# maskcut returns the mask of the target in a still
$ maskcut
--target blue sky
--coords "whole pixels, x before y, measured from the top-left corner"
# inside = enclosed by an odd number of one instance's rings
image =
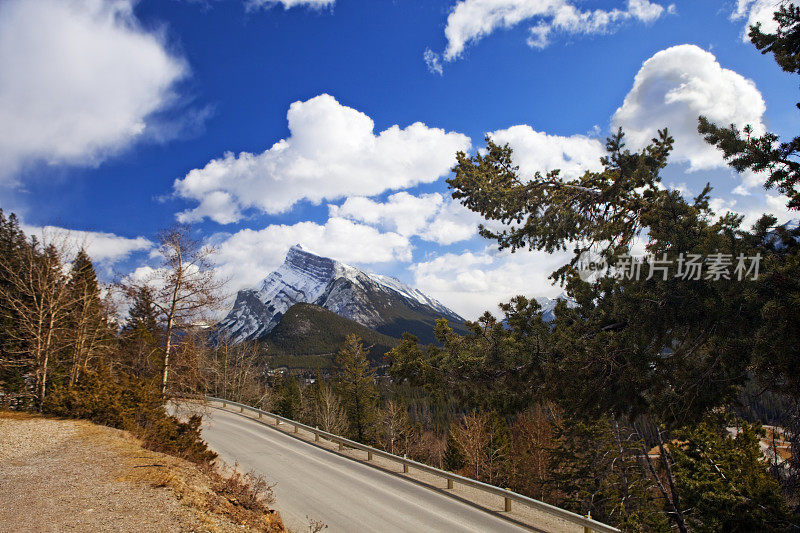
[[[596,167],[605,135],[621,124],[635,147],[669,124],[678,142],[673,164],[664,173],[664,184],[692,194],[708,180],[714,184],[717,209],[743,212],[749,221],[766,210],[788,220],[783,199],[758,187],[759,177],[734,175],[694,133],[697,114],[790,135],[798,130],[797,82],[742,38],[747,22],[768,21],[773,0],[686,1],[638,0],[277,0],[273,1],[77,0],[72,2],[7,0],[0,4],[0,155],[0,206],[21,216],[28,230],[63,228],[86,244],[106,279],[158,263],[152,248],[159,230],[179,220],[193,223],[198,237],[219,247],[218,263],[233,291],[253,284],[278,265],[289,246],[298,242],[310,250],[401,278],[470,318],[517,293],[553,296],[561,291],[545,278],[564,258],[535,253],[500,254],[475,234],[476,218],[450,200],[445,182],[457,149],[478,150],[487,133],[514,146],[523,173],[562,167],[573,173]]]

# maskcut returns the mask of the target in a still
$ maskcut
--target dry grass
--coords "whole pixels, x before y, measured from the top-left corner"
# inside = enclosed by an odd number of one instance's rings
[[[136,483],[143,483],[155,488],[165,488],[173,492],[187,510],[211,533],[234,531],[280,532],[285,531],[280,515],[268,507],[274,500],[272,488],[264,479],[249,473],[243,474],[234,468],[227,474],[223,474],[221,469],[214,465],[201,466],[176,457],[144,449],[138,440],[128,434],[100,426],[90,425],[87,429],[93,439],[104,438],[110,431],[124,438],[108,438],[108,444],[116,447],[127,459],[124,471],[118,480]]]
[[[9,498],[5,509],[0,508],[0,523],[15,524],[17,531],[32,531],[68,529],[78,531],[182,531],[221,533],[248,531],[255,532],[285,532],[280,515],[269,509],[272,499],[271,487],[263,479],[231,469],[222,470],[210,465],[201,466],[173,456],[143,448],[140,441],[126,432],[77,420],[60,420],[22,413],[0,412],[0,454],[8,475],[0,483],[0,493]],[[40,490],[42,485],[49,487],[46,497]],[[46,523],[56,529],[41,529]]]
[[[41,418],[41,414],[19,411],[0,410],[0,419],[17,420],[27,420],[35,418]]]

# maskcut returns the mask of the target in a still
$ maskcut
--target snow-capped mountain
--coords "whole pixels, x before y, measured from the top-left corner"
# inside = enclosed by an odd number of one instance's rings
[[[396,337],[407,331],[415,334],[424,342],[431,342],[433,325],[436,319],[443,317],[459,327],[465,320],[437,301],[393,278],[366,272],[335,260],[309,253],[297,245],[290,249],[283,264],[254,288],[239,291],[232,309],[217,327],[217,334],[235,343],[258,338],[270,332],[289,308],[296,303],[312,303],[385,334]]]

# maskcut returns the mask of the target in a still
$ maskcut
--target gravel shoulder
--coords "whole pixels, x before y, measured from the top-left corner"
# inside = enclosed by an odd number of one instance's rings
[[[90,532],[173,532],[284,531],[278,514],[264,516],[256,527],[242,525],[244,515],[234,502],[213,490],[214,481],[194,464],[174,457],[144,449],[138,441],[124,432],[83,421],[52,419],[0,412],[0,502],[0,532],[59,532],[63,531]]]

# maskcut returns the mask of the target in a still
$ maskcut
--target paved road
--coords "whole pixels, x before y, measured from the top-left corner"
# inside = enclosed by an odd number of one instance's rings
[[[229,464],[237,462],[242,470],[253,470],[264,475],[270,482],[276,482],[276,506],[288,527],[297,532],[308,530],[307,515],[330,526],[324,532],[489,532],[526,531],[521,527],[474,507],[401,478],[340,456],[289,436],[240,415],[212,408],[204,419],[203,436],[211,447]]]

